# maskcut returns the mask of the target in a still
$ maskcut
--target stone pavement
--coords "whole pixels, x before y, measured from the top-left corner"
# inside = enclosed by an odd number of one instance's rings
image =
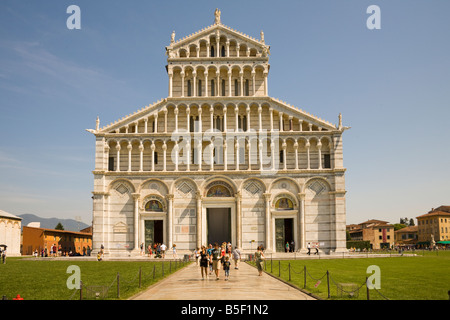
[[[262,276],[258,276],[258,270],[244,262],[240,262],[239,270],[234,269],[234,263],[231,268],[229,280],[225,282],[224,271],[221,269],[219,274],[220,280],[216,280],[214,273],[206,279],[202,280],[200,267],[194,263],[178,271],[130,299],[135,300],[315,300],[314,298],[263,272]]]

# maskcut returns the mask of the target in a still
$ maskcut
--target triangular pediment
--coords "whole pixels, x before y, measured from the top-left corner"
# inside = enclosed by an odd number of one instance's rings
[[[171,57],[170,52],[175,52],[181,49],[184,49],[188,51],[191,46],[199,47],[203,43],[215,44],[218,38],[220,42],[228,42],[232,45],[246,46],[250,50],[256,50],[258,56],[267,56],[270,51],[270,46],[266,45],[265,42],[263,33],[261,31],[261,39],[257,39],[222,24],[214,24],[181,39],[175,41],[175,31],[172,35],[172,40],[170,45],[166,47],[169,57]]]

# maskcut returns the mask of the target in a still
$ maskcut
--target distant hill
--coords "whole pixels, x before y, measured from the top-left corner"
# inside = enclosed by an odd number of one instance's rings
[[[77,232],[89,226],[83,222],[79,222],[73,219],[48,218],[39,217],[33,214],[24,214],[20,215],[16,215],[22,219],[22,227],[27,225],[31,222],[40,222],[40,227],[45,228],[54,229],[60,221],[66,231],[75,231]]]

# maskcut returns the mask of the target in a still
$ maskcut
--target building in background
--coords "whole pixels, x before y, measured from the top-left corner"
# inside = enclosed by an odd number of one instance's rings
[[[348,225],[347,230],[350,235],[351,241],[370,241],[370,248],[376,250],[388,248],[392,248],[394,244],[394,226],[390,224],[386,221],[373,219],[366,221],[359,224]]]
[[[409,227],[402,228],[394,232],[395,244],[396,246],[400,247],[411,248],[415,248],[418,241],[418,226],[407,226]]]
[[[52,251],[54,256],[69,255],[86,255],[90,254],[92,247],[92,233],[88,232],[78,232],[52,229],[40,228],[25,226],[24,225],[22,239],[23,239],[22,250],[22,255],[32,255],[37,250],[38,254],[41,255],[42,249],[49,256]],[[53,247],[57,248],[55,253],[55,251]]]
[[[16,216],[10,213],[0,210],[0,245],[6,246],[6,252],[7,256],[20,256],[21,248],[21,224],[22,218]],[[5,247],[0,247],[1,251],[5,249]]]
[[[433,247],[437,245],[444,246],[448,246],[450,243],[450,206],[441,206],[437,208],[433,208],[426,214],[416,217],[418,222],[418,245],[428,247]]]

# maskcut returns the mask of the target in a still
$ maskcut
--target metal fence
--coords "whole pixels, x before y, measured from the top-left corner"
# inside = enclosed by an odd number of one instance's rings
[[[307,285],[307,280],[314,281],[314,287],[316,288],[326,280],[327,292],[327,297],[328,299],[332,298],[332,292],[337,292],[334,297],[343,298],[358,298],[361,290],[365,287],[366,291],[367,300],[371,300],[370,293],[371,288],[385,300],[391,300],[384,295],[372,285],[370,283],[367,277],[365,279],[361,284],[349,283],[340,283],[336,281],[328,270],[320,277],[313,277],[305,265],[301,269],[297,269],[292,266],[290,262],[286,267],[281,267],[281,260],[271,260],[264,260],[264,270],[274,276],[284,281],[283,278],[287,278],[289,282],[306,291]],[[293,273],[297,275],[296,279],[300,278],[303,273],[303,283],[298,282],[293,284],[292,277]],[[254,261],[247,261],[252,264]],[[266,270],[270,267],[270,271]]]
[[[179,259],[177,260],[164,262],[164,261],[155,263],[151,271],[149,272],[143,272],[142,267],[137,270],[136,275],[130,279],[123,278],[118,271],[116,276],[109,284],[101,285],[87,285],[80,280],[80,289],[75,290],[67,300],[73,300],[77,299],[81,300],[98,299],[121,299],[121,294],[125,293],[134,288],[141,288],[143,283],[147,283],[164,278],[164,276],[184,267],[189,262],[184,259]]]

